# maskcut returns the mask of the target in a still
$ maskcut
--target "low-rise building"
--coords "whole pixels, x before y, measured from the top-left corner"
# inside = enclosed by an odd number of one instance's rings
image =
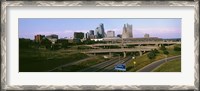
[[[54,34],[52,34],[45,37],[53,43],[51,44],[55,44],[55,43],[58,39],[58,35]]]
[[[35,40],[34,38],[35,42],[40,43],[41,43],[42,39],[46,38],[45,37],[45,35],[43,35],[37,34],[39,35],[35,35]]]

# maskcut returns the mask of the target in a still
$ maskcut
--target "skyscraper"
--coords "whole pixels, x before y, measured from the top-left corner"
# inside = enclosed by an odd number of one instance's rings
[[[95,30],[94,36],[95,34],[96,38],[100,38],[100,32],[99,34],[100,28],[98,26]]]
[[[102,37],[106,37],[105,36],[104,26],[102,22],[100,25],[100,31],[99,31],[102,36]]]
[[[94,30],[90,30],[89,33],[90,35],[94,35]]]
[[[107,37],[110,38],[115,37],[115,32],[110,30],[111,31],[107,31]]]
[[[95,30],[95,34],[97,38],[104,38],[105,37],[104,26],[102,22],[99,26],[99,28],[98,26]]]
[[[144,37],[145,38],[149,38],[150,37],[149,34],[145,34]]]
[[[85,34],[84,38],[87,39],[89,39],[90,33],[89,32],[85,33]]]
[[[132,25],[126,24],[124,24],[122,35],[122,38],[132,38],[133,37],[132,30]]]

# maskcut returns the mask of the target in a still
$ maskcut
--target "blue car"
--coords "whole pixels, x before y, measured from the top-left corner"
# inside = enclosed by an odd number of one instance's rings
[[[126,68],[125,64],[119,64],[115,66],[115,70],[118,71],[126,71]]]

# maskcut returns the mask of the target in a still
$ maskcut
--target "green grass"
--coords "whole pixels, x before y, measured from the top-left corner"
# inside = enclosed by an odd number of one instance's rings
[[[126,64],[127,68],[127,71],[135,72],[136,71],[153,62],[164,58],[166,57],[164,53],[163,55],[163,51],[159,50],[158,49],[159,53],[156,55],[155,59],[149,59],[147,55],[149,53],[146,53],[141,56],[135,57],[137,58],[131,61]],[[173,50],[173,46],[168,46],[167,48],[166,46],[168,53],[169,51],[168,57],[176,56],[177,55],[181,55],[181,51],[175,51]],[[136,63],[135,67],[134,68],[133,61],[137,62]]]
[[[66,53],[58,51],[60,50],[56,51],[43,50],[31,49],[20,49],[19,54],[19,72],[44,72],[52,69],[58,66],[69,63],[71,62],[80,60],[89,57],[85,54],[79,53]]]
[[[96,57],[83,62],[73,65],[68,66],[66,67],[62,67],[62,69],[53,70],[59,72],[61,71],[64,72],[73,72],[78,71],[91,66],[94,65],[96,65],[97,64],[105,61],[109,59],[105,59],[101,56],[98,56]]]
[[[177,60],[173,60],[163,64],[157,68],[152,71],[157,72],[181,72],[181,59],[175,59]]]

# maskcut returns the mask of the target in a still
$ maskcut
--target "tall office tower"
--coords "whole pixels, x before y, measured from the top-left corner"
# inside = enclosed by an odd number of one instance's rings
[[[100,38],[100,32],[99,34],[100,28],[98,26],[95,30],[94,36],[95,34],[96,38]]]
[[[106,35],[104,31],[104,25],[102,23],[99,25],[100,26],[96,28],[95,31],[95,36],[98,38],[104,38]]]
[[[45,39],[45,35],[35,35],[35,42],[39,42],[40,43],[41,42],[44,37]]]
[[[124,24],[122,35],[122,38],[132,38],[133,37],[132,30],[132,25],[126,24]]]
[[[151,36],[149,34],[145,34],[144,37],[145,38],[149,38]]]
[[[89,32],[85,33],[85,34],[84,38],[87,39],[89,39],[90,33]]]
[[[99,31],[103,39],[106,35],[104,30],[104,26],[102,22],[99,26],[100,27],[100,31]]]
[[[89,33],[90,35],[94,35],[94,30],[90,30]]]
[[[84,33],[82,32],[74,32],[74,39],[83,39],[84,37]]]
[[[110,38],[115,37],[115,32],[110,30],[111,31],[107,31],[107,37]]]

